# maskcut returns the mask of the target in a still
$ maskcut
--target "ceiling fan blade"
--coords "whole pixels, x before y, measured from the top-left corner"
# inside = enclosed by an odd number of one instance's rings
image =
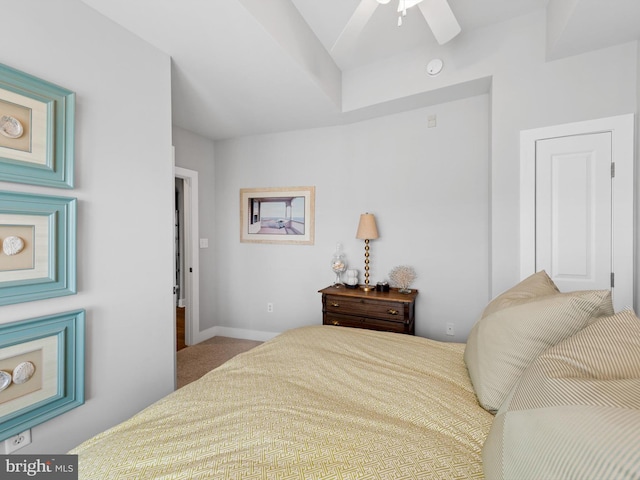
[[[461,28],[447,0],[424,0],[418,5],[437,41],[441,45],[446,43],[460,33]]]
[[[348,59],[348,57],[355,47],[357,39],[377,8],[381,4],[376,0],[362,0],[359,4],[343,30],[336,40],[331,50],[331,54],[338,63],[341,58]]]

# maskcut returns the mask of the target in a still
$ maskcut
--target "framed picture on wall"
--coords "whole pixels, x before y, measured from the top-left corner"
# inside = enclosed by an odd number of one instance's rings
[[[0,180],[14,182],[63,188],[73,188],[75,94],[68,90],[6,66],[0,63]]]
[[[240,242],[295,244],[304,244],[309,245],[314,243],[315,187],[272,187],[270,188],[245,188],[240,190],[241,231],[240,236]]]
[[[76,199],[72,198],[0,191],[0,305],[12,304],[72,294],[76,294]]]
[[[0,442],[85,403],[84,402],[85,310],[80,310],[66,313],[0,325]]]

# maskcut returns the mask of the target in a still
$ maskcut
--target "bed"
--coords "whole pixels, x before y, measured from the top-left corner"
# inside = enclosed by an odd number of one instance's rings
[[[491,301],[471,332],[467,344],[448,343],[407,335],[334,326],[309,326],[291,330],[231,360],[196,381],[176,391],[126,421],[90,439],[69,452],[79,457],[79,478],[92,480],[124,478],[139,479],[197,478],[228,479],[374,479],[559,478],[640,478],[640,448],[636,437],[640,427],[640,322],[632,311],[614,315],[609,292],[560,293],[546,275],[538,274]],[[594,337],[602,347],[594,354]]]
[[[176,391],[122,424],[95,437],[71,452],[79,455],[79,477],[93,480],[107,478],[294,478],[298,479],[327,478],[470,478],[482,476],[481,447],[494,417],[478,405],[463,360],[464,345],[441,343],[414,336],[332,326],[310,326],[289,331],[231,360],[198,380]]]

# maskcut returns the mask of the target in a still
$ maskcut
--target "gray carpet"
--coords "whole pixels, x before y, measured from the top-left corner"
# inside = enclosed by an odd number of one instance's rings
[[[238,354],[248,350],[262,343],[258,341],[247,340],[216,336],[210,339],[195,345],[189,346],[177,352],[177,389],[199,378],[211,370],[219,366],[231,358]]]

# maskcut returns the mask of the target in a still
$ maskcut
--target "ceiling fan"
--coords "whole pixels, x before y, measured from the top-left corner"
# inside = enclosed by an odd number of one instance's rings
[[[417,5],[434,35],[437,42],[441,45],[446,43],[460,33],[461,28],[447,0],[398,0],[399,27],[402,23],[402,17],[406,15],[407,9]],[[339,56],[346,56],[365,26],[372,16],[379,5],[389,4],[391,0],[361,0],[358,6],[332,48],[332,54]]]
[[[449,41],[457,35],[462,30],[454,15],[447,0],[398,0],[398,26],[402,26],[402,17],[406,15],[408,9],[417,5],[421,11],[439,44],[443,44]],[[387,4],[392,0],[376,0],[380,4]]]

